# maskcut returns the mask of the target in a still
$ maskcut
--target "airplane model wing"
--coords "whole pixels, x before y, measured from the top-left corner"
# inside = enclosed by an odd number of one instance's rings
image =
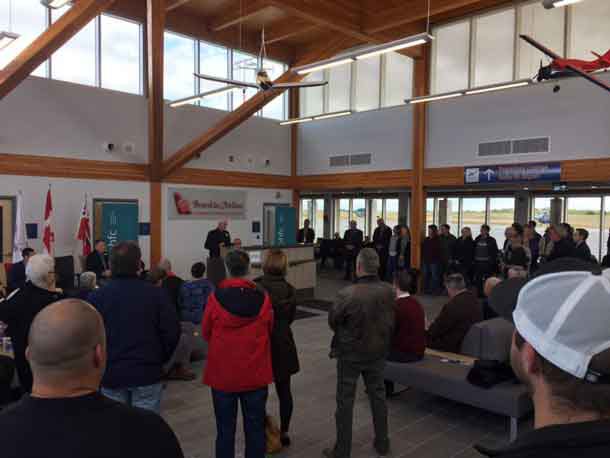
[[[220,83],[224,83],[228,85],[243,87],[258,89],[260,89],[259,86],[254,83],[249,83],[241,81],[234,80],[228,79],[207,75],[195,73],[193,74],[198,78]]]
[[[314,81],[312,82],[287,83],[278,83],[273,85],[273,88],[302,88],[315,87],[324,86],[328,84],[328,82],[326,81]]]
[[[548,56],[553,59],[561,59],[561,56],[560,56],[548,48],[547,48],[529,36],[523,34],[519,37],[531,45],[536,48],[540,51]]]
[[[571,65],[567,65],[566,68],[574,72],[584,78],[604,89],[610,92],[610,85],[606,83],[592,74],[588,73],[577,67]]]

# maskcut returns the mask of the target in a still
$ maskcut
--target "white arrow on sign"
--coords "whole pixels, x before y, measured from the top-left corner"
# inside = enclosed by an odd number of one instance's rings
[[[483,172],[483,174],[487,177],[487,181],[491,181],[492,177],[497,173],[495,171],[491,169],[488,169]]]

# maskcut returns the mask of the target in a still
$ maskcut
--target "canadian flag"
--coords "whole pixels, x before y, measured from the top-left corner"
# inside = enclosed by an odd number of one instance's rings
[[[86,257],[92,252],[91,237],[90,224],[90,220],[89,213],[87,205],[87,197],[85,194],[85,198],[78,226],[76,235],[76,239],[82,242],[82,255]]]
[[[52,219],[53,209],[52,202],[51,189],[49,188],[46,198],[44,220],[43,242],[44,248],[44,253],[53,256],[54,249],[55,235],[52,228]]]

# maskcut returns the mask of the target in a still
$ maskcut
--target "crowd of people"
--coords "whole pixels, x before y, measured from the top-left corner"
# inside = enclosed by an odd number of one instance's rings
[[[294,403],[291,379],[301,370],[297,347],[291,327],[297,312],[296,289],[286,281],[288,264],[285,252],[272,249],[264,259],[262,276],[251,281],[249,254],[233,247],[221,258],[217,249],[231,242],[225,227],[220,226],[208,237],[211,260],[193,264],[189,281],[178,277],[167,259],[145,273],[138,244],[121,241],[107,257],[96,243],[96,271],[83,273],[77,297],[68,299],[56,288],[54,259],[46,255],[24,253],[25,280],[0,306],[0,321],[6,323],[13,342],[14,362],[24,397],[0,414],[0,440],[12,443],[6,458],[54,455],[101,457],[147,455],[155,457],[183,457],[179,442],[160,414],[165,380],[192,380],[193,339],[200,333],[207,344],[203,383],[211,388],[217,432],[216,458],[235,458],[238,405],[242,412],[248,458],[264,458],[270,446],[266,436],[271,423],[267,405],[269,385],[274,385],[279,402],[279,447],[290,447]],[[609,452],[610,441],[607,437],[610,413],[610,340],[609,321],[610,277],[604,274],[586,246],[587,232],[567,225],[551,226],[543,236],[536,233],[534,221],[527,226],[511,225],[501,250],[485,225],[475,240],[467,227],[457,239],[448,225],[430,227],[424,243],[423,277],[429,292],[447,292],[447,301],[434,321],[428,324],[424,308],[416,296],[418,272],[409,267],[410,234],[405,226],[390,229],[381,218],[369,246],[365,246],[362,233],[353,222],[344,239],[354,245],[348,265],[350,284],[339,291],[327,318],[333,335],[330,354],[337,366],[336,441],[322,453],[328,458],[351,457],[353,412],[359,378],[363,378],[372,411],[375,455],[383,457],[391,453],[387,399],[395,395],[394,383],[383,378],[386,361],[410,365],[424,359],[426,348],[458,354],[469,328],[493,314],[514,321],[516,328],[511,357],[516,376],[530,388],[535,409],[535,430],[505,450],[478,449],[489,456],[537,456],[533,450],[545,450],[545,456],[593,456]],[[105,431],[102,443],[90,441],[99,430]],[[305,226],[304,240],[312,235]]]

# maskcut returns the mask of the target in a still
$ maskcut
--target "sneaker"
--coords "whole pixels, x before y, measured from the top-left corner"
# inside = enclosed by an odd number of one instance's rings
[[[287,433],[285,433],[280,436],[280,441],[283,447],[290,447],[291,443],[291,440]]]

